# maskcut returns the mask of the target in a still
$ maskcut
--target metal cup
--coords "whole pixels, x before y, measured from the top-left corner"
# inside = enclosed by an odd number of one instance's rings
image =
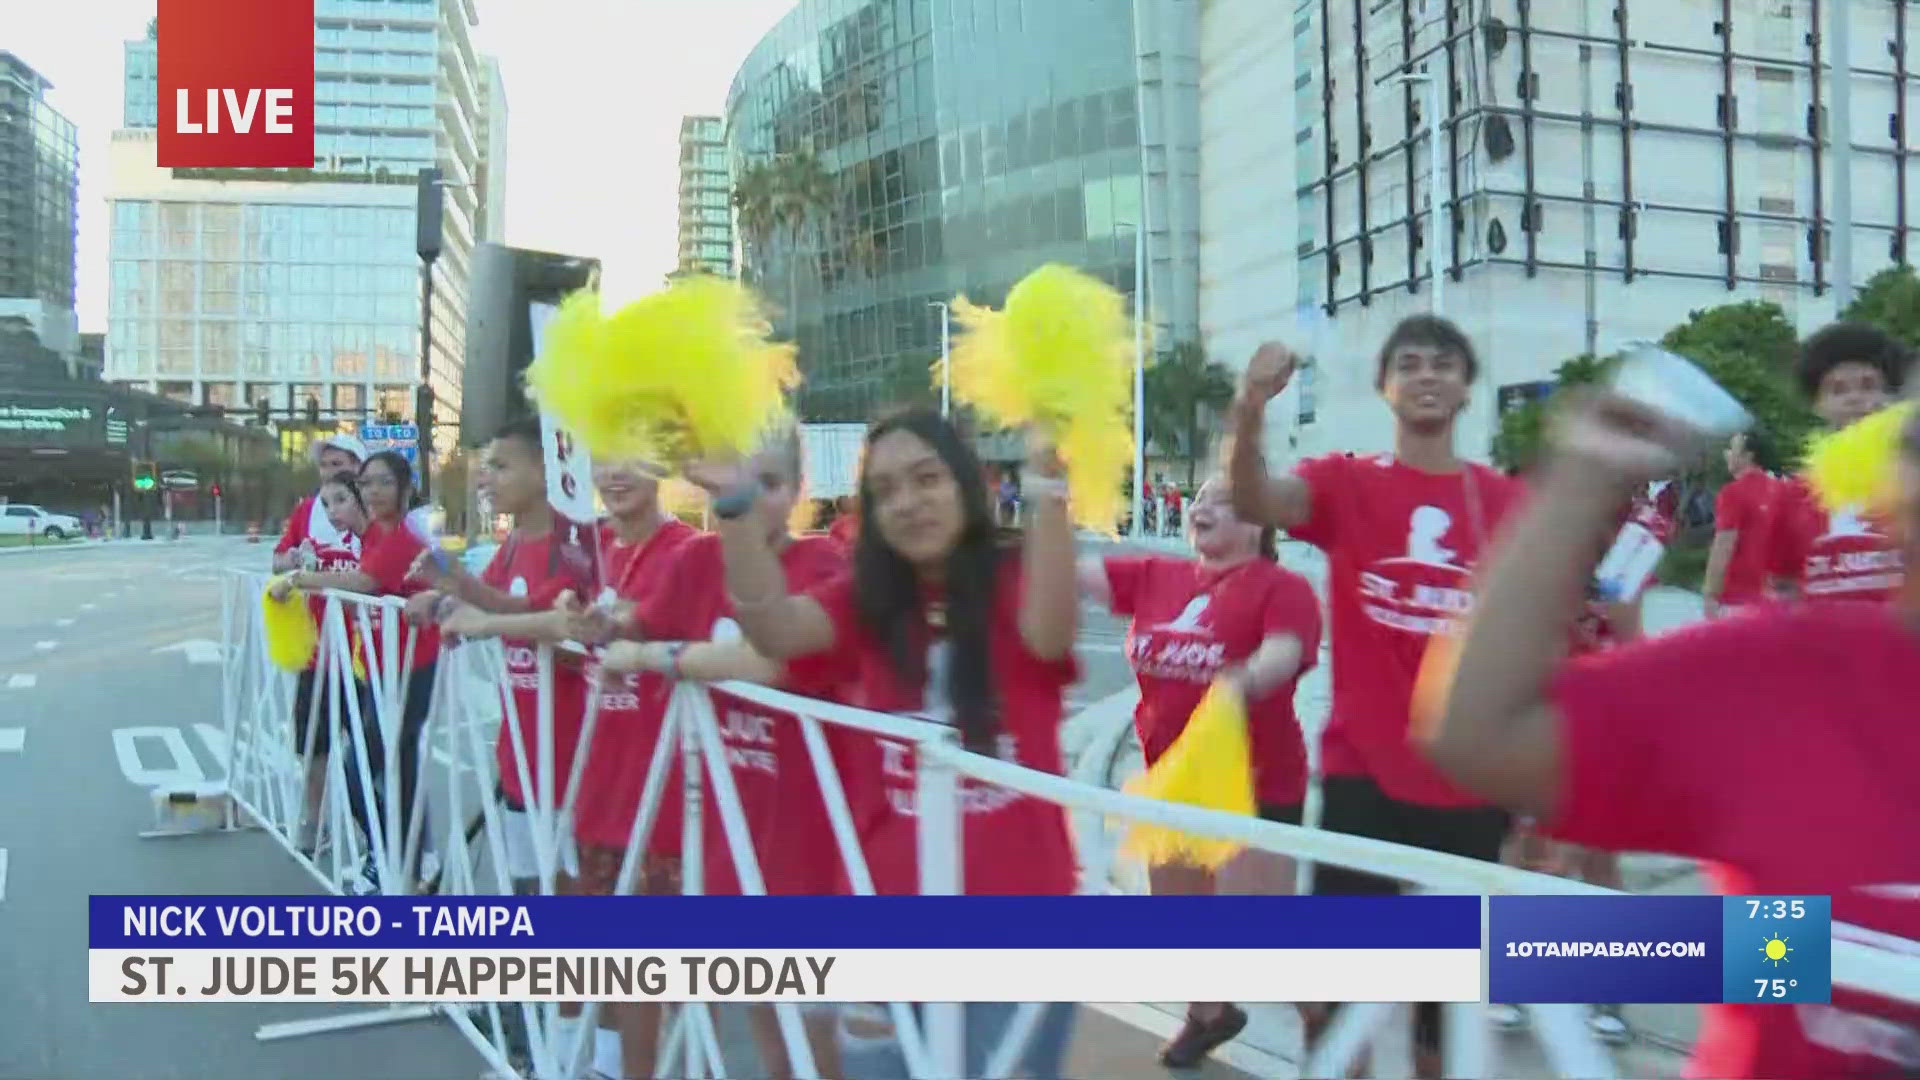
[[[1692,361],[1649,342],[1630,342],[1611,378],[1611,389],[1618,394],[1716,437],[1726,438],[1751,426],[1754,418],[1740,403]]]

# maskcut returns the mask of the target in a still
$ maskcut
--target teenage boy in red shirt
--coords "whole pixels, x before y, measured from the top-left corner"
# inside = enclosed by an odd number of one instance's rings
[[[1724,454],[1731,478],[1715,497],[1715,533],[1703,582],[1704,611],[1707,617],[1717,617],[1722,610],[1765,600],[1769,535],[1773,522],[1772,507],[1778,483],[1762,466],[1763,445],[1756,431],[1732,435]]]
[[[1375,385],[1395,417],[1394,450],[1374,455],[1335,453],[1301,462],[1289,475],[1269,475],[1261,446],[1264,406],[1284,389],[1295,367],[1295,356],[1279,344],[1264,344],[1250,361],[1231,416],[1228,468],[1236,510],[1243,519],[1277,527],[1322,549],[1328,557],[1333,699],[1322,748],[1324,828],[1496,862],[1511,823],[1506,811],[1456,787],[1424,760],[1407,738],[1413,684],[1429,640],[1470,607],[1473,567],[1522,489],[1518,482],[1489,467],[1458,458],[1453,433],[1478,367],[1472,344],[1454,324],[1432,315],[1405,318],[1389,335],[1377,358]],[[1398,892],[1400,883],[1336,867],[1318,866],[1314,890],[1322,895]],[[1429,1004],[1417,1010],[1418,1053],[1423,1074],[1438,1069],[1439,1008]],[[1309,1035],[1315,1037],[1328,1018],[1323,1009],[1307,1008]]]

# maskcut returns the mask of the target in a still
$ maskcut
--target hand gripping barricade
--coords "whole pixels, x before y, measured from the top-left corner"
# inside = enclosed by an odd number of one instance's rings
[[[315,692],[304,745],[293,740],[294,678],[269,660],[259,602],[266,576],[237,573],[226,582],[223,710],[227,739],[229,828],[262,827],[331,893],[370,859],[386,892],[409,892],[428,817],[442,822],[440,892],[499,895],[512,892],[494,783],[494,739],[515,708],[498,642],[476,642],[442,650],[421,757],[421,795],[409,822],[397,821],[399,748],[412,630],[396,618],[398,601],[333,593],[326,598],[315,681],[338,689],[355,686],[355,655],[365,668],[367,718],[360,694]],[[757,686],[729,683],[716,688],[777,713],[800,728],[851,891],[869,896],[875,889],[823,725],[909,744],[914,748],[920,892],[940,895],[960,892],[962,781],[970,779],[1050,802],[1077,816],[1085,892],[1112,889],[1111,823],[1153,822],[1307,861],[1333,864],[1400,880],[1422,891],[1476,894],[1572,894],[1608,892],[1577,882],[1343,834],[1159,802],[963,751],[945,726],[829,704]],[[717,811],[742,894],[764,895],[765,887],[709,687],[677,685],[657,742],[614,892],[632,894],[645,838],[652,834],[676,753],[683,765],[682,887],[690,895],[703,890],[704,812]],[[581,1075],[596,1006],[588,1003],[569,1043],[554,1004],[397,1006],[262,1027],[257,1037],[266,1040],[441,1016],[449,1019],[499,1076],[559,1080]],[[529,776],[518,722],[508,728],[528,800],[541,891],[552,892],[568,844],[571,801],[597,720],[590,695],[572,775],[552,776],[554,651],[542,647],[536,740],[541,776]],[[1368,1050],[1376,1076],[1412,1075],[1408,1006],[1373,1003],[1343,1009],[1300,1072],[1307,1077],[1343,1076]],[[1833,945],[1833,983],[1896,1000],[1920,1003],[1920,944],[1836,924]],[[912,1077],[951,1080],[966,1076],[961,1005],[935,1002],[920,1009],[891,1005],[894,1032]],[[1590,1034],[1578,1006],[1535,1006],[1532,1031],[1557,1076],[1611,1077],[1615,1062]],[[691,1003],[671,1011],[656,1076],[723,1077],[727,1070],[710,1004]],[[1444,1034],[1445,1076],[1504,1076],[1483,1004],[1449,1004]],[[313,843],[302,843],[303,793],[323,716],[332,735]],[[1023,1005],[987,1065],[986,1076],[1009,1076],[1038,1024],[1039,1009]],[[818,1075],[796,1006],[775,1006],[794,1076]],[[522,1073],[510,1060],[509,1018],[516,1013],[532,1063]],[[350,814],[352,783],[377,822],[364,841]],[[372,768],[359,722],[376,723],[385,768]],[[382,646],[356,654],[355,633]]]

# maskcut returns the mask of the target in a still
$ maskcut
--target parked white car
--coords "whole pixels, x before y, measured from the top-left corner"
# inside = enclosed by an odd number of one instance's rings
[[[55,540],[84,536],[84,527],[79,519],[67,515],[53,514],[36,505],[14,503],[0,504],[0,535],[41,536]]]

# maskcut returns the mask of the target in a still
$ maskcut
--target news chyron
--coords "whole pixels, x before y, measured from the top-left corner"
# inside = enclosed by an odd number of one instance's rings
[[[157,165],[164,168],[312,168],[314,164],[315,27],[312,4],[270,0],[159,0],[156,27],[158,102]]]

